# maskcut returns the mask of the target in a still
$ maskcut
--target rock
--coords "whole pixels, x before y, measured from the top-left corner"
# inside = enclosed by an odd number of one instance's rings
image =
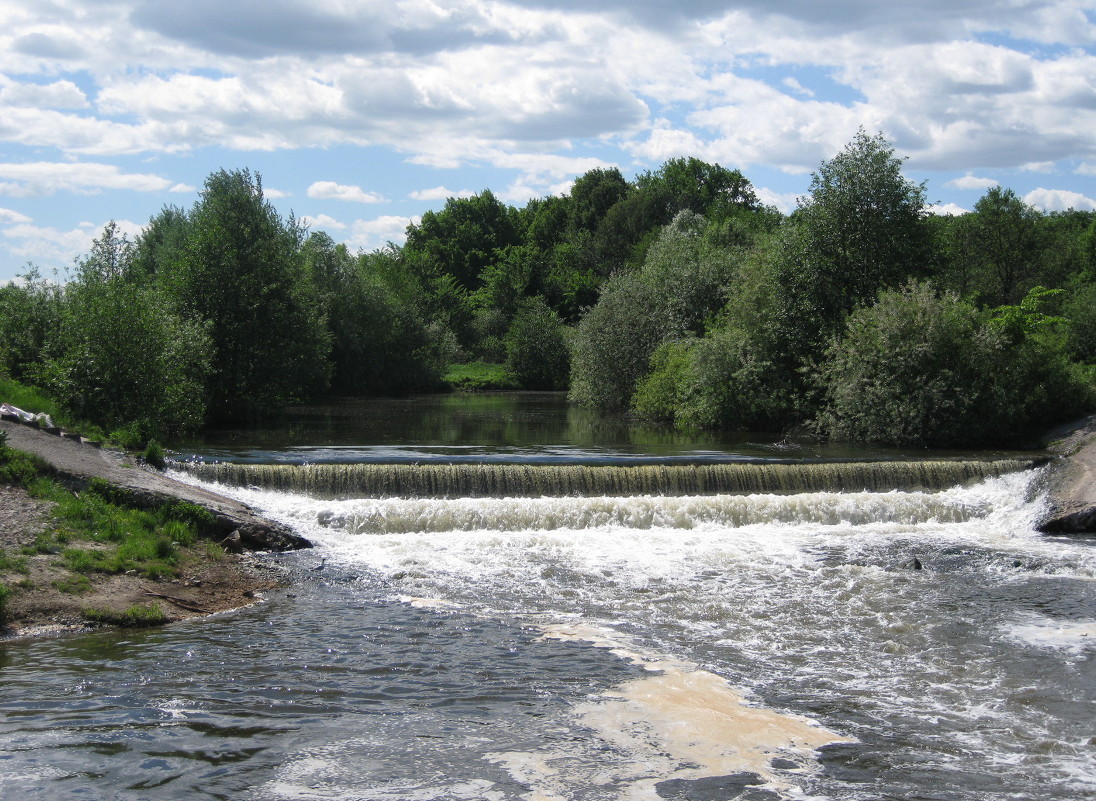
[[[899,567],[903,569],[914,570],[922,570],[923,566],[919,559],[915,556],[899,564]]]
[[[231,533],[218,543],[227,551],[235,553],[239,553],[244,550],[240,531],[236,530]]]
[[[1046,479],[1046,489],[1048,493],[1048,509],[1037,528],[1044,533],[1096,533],[1096,416],[1085,420],[1066,437],[1050,448],[1060,456],[1048,468]]]

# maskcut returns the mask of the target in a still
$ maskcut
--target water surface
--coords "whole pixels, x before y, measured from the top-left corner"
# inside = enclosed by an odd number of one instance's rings
[[[263,558],[294,576],[294,585],[252,608],[154,631],[101,634],[0,646],[0,797],[26,799],[762,799],[1087,799],[1096,794],[1096,554],[1090,540],[1044,537],[1032,527],[1042,509],[1038,471],[1021,471],[939,491],[509,498],[318,497],[246,487],[222,487],[318,543],[314,551]],[[658,457],[690,450],[732,450],[725,440],[699,442],[669,434],[662,444],[574,437],[558,415],[542,421],[551,435],[501,446],[527,451],[605,448]],[[250,460],[287,461],[316,434],[290,434],[287,452],[277,451],[274,433],[240,434],[201,447]],[[479,398],[470,404],[488,427],[541,429],[527,406],[491,424]],[[359,445],[329,436],[311,440],[317,448],[387,448],[381,437],[358,433]],[[772,439],[757,437],[739,456],[763,459]],[[457,433],[445,445],[474,447]],[[383,403],[370,426],[391,415]],[[827,458],[801,445],[806,459]],[[346,405],[329,414],[346,422]]]

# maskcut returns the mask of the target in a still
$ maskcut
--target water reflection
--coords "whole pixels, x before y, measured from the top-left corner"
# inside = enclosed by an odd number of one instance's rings
[[[592,463],[642,460],[703,462],[751,459],[795,461],[918,458],[961,454],[824,444],[805,439],[788,440],[777,432],[683,432],[618,416],[604,416],[567,403],[564,393],[508,392],[412,396],[401,398],[345,398],[321,405],[306,405],[289,408],[279,418],[251,426],[207,431],[198,439],[180,445],[176,451],[181,458],[196,457],[248,462],[335,463],[372,462],[523,462]]]

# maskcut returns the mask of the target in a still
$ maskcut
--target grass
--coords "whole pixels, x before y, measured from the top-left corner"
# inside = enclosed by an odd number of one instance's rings
[[[48,414],[56,424],[68,430],[78,432],[89,439],[102,441],[108,438],[99,426],[90,422],[75,419],[45,391],[35,386],[26,384],[11,378],[0,377],[0,402],[5,402],[23,410],[37,414],[42,413]]]
[[[82,611],[82,615],[88,622],[125,627],[149,627],[162,625],[168,622],[168,618],[157,603],[153,603],[146,606],[134,605],[122,612],[106,609],[89,608]]]
[[[54,563],[68,572],[53,585],[62,592],[78,594],[91,588],[90,575],[130,573],[151,579],[170,578],[179,575],[181,563],[187,558],[223,559],[224,550],[214,542],[207,540],[195,549],[200,537],[213,529],[214,517],[211,512],[191,503],[176,501],[152,510],[139,509],[130,504],[125,493],[103,481],[94,481],[82,492],[74,493],[52,479],[42,465],[26,454],[7,447],[0,436],[0,482],[23,486],[32,497],[53,503],[54,522],[50,528],[37,534],[34,543],[23,547],[17,556],[0,550],[0,574],[28,573],[28,558],[45,554],[58,557]],[[137,607],[127,611],[125,620],[116,625],[152,625],[164,615],[156,608],[157,614]],[[0,584],[0,614],[4,603],[18,588]],[[107,612],[91,610],[105,622]]]
[[[455,390],[468,391],[509,390],[520,388],[517,383],[507,371],[505,365],[480,362],[469,362],[469,363],[451,365],[443,378],[443,382]]]

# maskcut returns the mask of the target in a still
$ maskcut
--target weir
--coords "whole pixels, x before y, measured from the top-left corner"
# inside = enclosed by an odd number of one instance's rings
[[[1039,466],[1046,460],[1033,458],[989,460],[927,460],[815,463],[753,463],[632,465],[460,464],[363,464],[269,465],[218,463],[187,463],[177,465],[201,480],[327,498],[416,498],[676,495],[694,495],[907,490],[940,490]]]

